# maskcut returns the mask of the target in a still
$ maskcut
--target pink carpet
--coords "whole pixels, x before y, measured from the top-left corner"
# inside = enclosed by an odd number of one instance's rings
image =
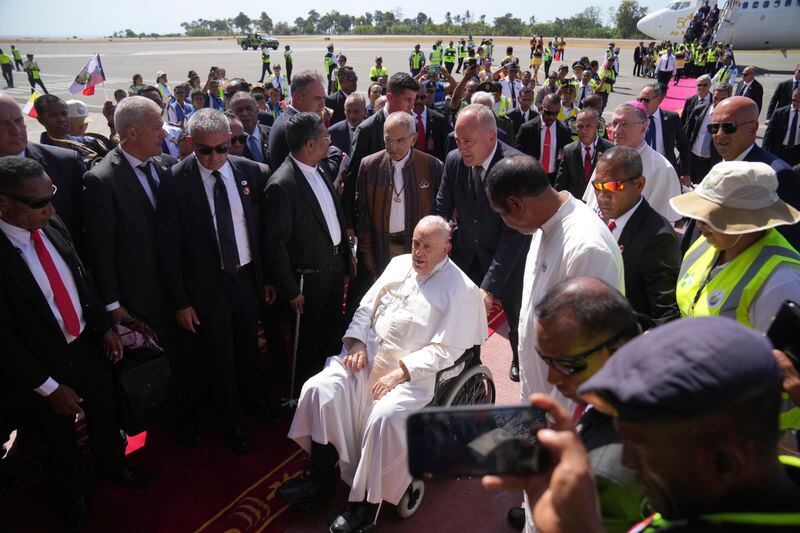
[[[667,94],[660,106],[661,109],[678,112],[679,116],[682,112],[685,100],[695,94],[696,90],[696,78],[685,78],[680,80],[676,87],[670,82]]]

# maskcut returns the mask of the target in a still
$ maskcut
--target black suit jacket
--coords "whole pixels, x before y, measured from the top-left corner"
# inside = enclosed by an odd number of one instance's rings
[[[157,328],[162,327],[163,287],[158,256],[156,212],[132,168],[119,147],[115,147],[105,158],[84,176],[83,202],[85,215],[87,262],[92,271],[100,293],[105,305],[118,301],[133,314]],[[162,154],[152,159],[161,184],[171,176],[171,167],[178,161],[171,156]]]
[[[39,162],[58,189],[52,203],[59,217],[66,226],[79,252],[83,254],[83,220],[80,197],[82,185],[82,179],[86,169],[77,151],[51,146],[47,146],[36,143],[28,142],[24,155]]]
[[[701,104],[699,96],[695,94],[684,101],[683,109],[680,116],[682,125],[685,127],[689,120],[694,110],[699,106],[704,106],[709,104],[703,101]],[[707,97],[709,103],[711,100],[711,92]]]
[[[691,169],[691,146],[684,131],[682,123],[677,113],[660,109],[662,135],[665,152],[665,156],[670,162],[679,176],[686,175],[690,175]],[[680,156],[680,166],[675,155],[675,148],[677,148]]]
[[[320,205],[308,181],[291,158],[287,158],[283,165],[272,175],[267,186],[262,221],[264,237],[264,249],[268,251],[267,272],[268,278],[277,288],[282,297],[293,300],[300,292],[295,270],[300,269],[323,269],[338,259],[333,257],[331,236]],[[345,230],[344,214],[337,195],[332,186],[333,181],[324,166],[323,176],[334,203],[341,230],[341,238],[338,258],[346,268],[351,254]]]
[[[710,105],[699,105],[693,109],[692,115],[688,120],[684,128],[684,132],[687,138],[691,154],[691,148],[699,136],[703,121],[709,109]],[[712,166],[722,159],[717,151],[712,139],[710,146],[710,157]]]
[[[386,113],[382,111],[372,115],[363,121],[357,128],[354,134],[350,155],[351,159],[344,177],[344,189],[341,200],[347,228],[353,228],[357,219],[355,198],[358,173],[362,159],[367,156],[379,152],[385,148],[383,130],[386,117]]]
[[[792,110],[791,106],[785,106],[775,110],[767,126],[762,143],[762,148],[774,154],[779,154],[782,150],[783,142],[790,124],[790,119]]]
[[[750,86],[745,93],[741,95],[752,99],[757,105],[760,114],[762,108],[763,102],[763,94],[764,92],[763,87],[758,80],[754,79]],[[741,88],[744,82],[740,82],[735,91],[733,95],[740,95]]]
[[[523,123],[534,119],[539,116],[539,114],[534,107],[530,107],[528,114],[528,119],[523,121],[523,117],[521,109],[517,107],[507,114],[507,117],[511,120],[514,127],[514,135],[516,136],[519,130]]]
[[[767,116],[767,120],[770,120],[775,110],[784,106],[791,105],[791,98],[795,80],[794,76],[788,80],[781,82],[776,88],[772,96],[768,105]]]
[[[482,272],[486,272],[480,287],[497,297],[501,296],[518,262],[522,260],[521,255],[527,248],[530,238],[506,226],[499,215],[491,209],[485,190],[473,192],[470,170],[464,163],[460,152],[456,150],[448,154],[434,208],[432,213],[450,220],[456,211],[458,215],[457,221],[458,227],[453,237],[452,259],[465,273],[470,271],[473,260],[477,259]],[[495,154],[489,166],[488,174],[494,165],[504,157],[519,155],[518,151],[499,141]]]
[[[641,46],[637,46],[634,51],[634,62],[637,63],[642,61],[643,60],[643,56],[645,53],[645,47]]]
[[[678,238],[670,223],[658,213],[643,199],[623,228],[618,240],[624,261],[625,289],[626,296],[635,310],[657,321],[665,321],[679,318],[680,314],[676,301],[675,292],[682,259]]]
[[[541,131],[542,123],[541,116],[522,124],[516,136],[516,148],[520,151],[540,160]],[[562,157],[564,147],[572,142],[571,132],[568,127],[559,121],[556,121],[556,160],[551,167],[552,174],[556,173]]]
[[[258,122],[263,125],[271,127],[275,123],[275,118],[271,112],[267,111],[258,111]]]
[[[3,354],[0,358],[0,385],[5,389],[3,395],[27,394],[44,383],[49,376],[62,383],[64,375],[75,375],[67,367],[71,358],[66,340],[51,309],[21,254],[4,234],[0,231],[0,339]],[[78,256],[65,226],[56,216],[42,230],[71,270],[78,291],[83,317],[87,324],[82,336],[93,335],[99,340],[99,334],[110,329],[111,323],[92,283]]]
[[[325,98],[325,106],[333,110],[333,112],[330,123],[332,125],[345,120],[344,104],[347,97],[342,90],[339,90]]]
[[[261,151],[264,164],[270,165],[270,155],[269,148],[271,127],[258,123],[257,126],[259,128],[261,144]],[[245,144],[243,155],[246,158],[255,161],[249,146]]]
[[[331,144],[336,147],[344,153],[350,153],[352,144],[352,140],[350,132],[349,124],[345,119],[329,126],[328,131],[331,136]]]
[[[426,147],[425,152],[435,157],[443,162],[447,154],[447,138],[452,129],[450,125],[442,114],[432,109],[427,109],[425,131]]]
[[[222,270],[217,234],[196,158],[192,154],[172,168],[172,176],[165,179],[160,188],[157,216],[159,251],[167,289],[171,294],[175,310],[191,306],[201,315],[214,316],[220,296],[220,274]],[[263,190],[269,175],[268,167],[237,156],[228,156],[245,215],[253,268],[258,289],[264,286],[264,263],[262,258],[260,213],[263,201]]]
[[[559,165],[558,172],[555,183],[555,187],[557,191],[568,190],[576,199],[581,199],[587,186],[584,176],[584,157],[582,145],[581,141],[576,141],[567,145],[564,149],[564,156]],[[595,148],[595,152],[592,161],[592,171],[594,170],[598,157],[604,152],[614,146],[612,142],[598,137]]]
[[[452,130],[447,136],[445,148],[445,158],[452,151],[457,149],[457,143],[455,139],[455,134]],[[510,146],[513,144],[513,139],[509,137],[508,133],[502,128],[498,127],[496,130],[497,138],[498,141]]]
[[[271,129],[269,137],[269,165],[273,172],[282,164],[290,152],[285,135],[286,124],[290,117],[299,112],[292,107],[287,107],[275,122]]]

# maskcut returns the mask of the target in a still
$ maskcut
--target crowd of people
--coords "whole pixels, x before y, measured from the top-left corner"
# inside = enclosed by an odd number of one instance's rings
[[[778,459],[777,434],[800,429],[800,372],[792,351],[773,351],[763,336],[785,300],[800,302],[800,67],[771,95],[763,144],[756,144],[763,93],[754,66],[745,67],[739,84],[732,54],[722,53],[721,68],[695,71],[697,91],[678,113],[660,108],[677,65],[670,44],[636,51],[634,75],[647,76],[645,57],[655,57],[655,82],[644,83],[635,99],[606,110],[619,70],[619,49],[612,42],[601,58],[565,64],[565,40],[531,39],[531,72],[509,48],[495,64],[492,39],[475,44],[471,36],[445,47],[440,39],[427,56],[416,45],[407,70],[390,74],[377,56],[366,93],[359,92],[359,75],[330,44],[318,69],[290,70],[291,49],[284,51],[287,75],[264,53],[260,83],[228,77],[214,65],[205,80],[190,70],[186,82],[170,84],[167,72],[157,71],[150,86],[139,73],[102,108],[109,131],[93,131],[85,104],[45,94],[34,102],[42,138],[32,143],[18,102],[0,94],[0,369],[0,438],[17,428],[39,436],[58,489],[61,524],[77,531],[87,524],[86,476],[74,432],[76,414],[85,413],[97,473],[131,487],[148,487],[151,475],[126,463],[111,375],[134,343],[161,346],[169,357],[179,404],[167,424],[173,439],[186,446],[203,446],[205,433],[221,430],[234,454],[251,452],[247,424],[274,424],[279,417],[264,384],[286,378],[267,375],[258,339],[273,358],[295,357],[288,390],[301,389],[289,436],[310,454],[307,471],[279,487],[277,497],[314,509],[331,499],[340,478],[350,486],[347,506],[331,521],[330,532],[356,532],[373,523],[381,503],[398,504],[412,481],[406,464],[405,417],[432,401],[437,373],[487,338],[487,315],[499,299],[509,321],[509,379],[520,383],[522,399],[548,411],[555,424],[537,436],[553,452],[554,464],[545,476],[483,479],[487,489],[524,489],[525,505],[508,510],[509,524],[532,531],[705,531],[712,527],[800,528],[798,459]],[[296,325],[295,353],[289,354],[282,324]]]

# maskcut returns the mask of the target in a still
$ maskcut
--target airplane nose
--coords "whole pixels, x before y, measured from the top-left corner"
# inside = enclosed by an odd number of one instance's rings
[[[655,38],[655,32],[657,24],[654,15],[650,14],[642,18],[637,24],[637,28],[643,33],[651,38]]]

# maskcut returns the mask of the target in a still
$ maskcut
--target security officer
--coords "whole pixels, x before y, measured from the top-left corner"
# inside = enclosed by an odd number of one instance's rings
[[[27,60],[24,64],[24,70],[26,71],[31,88],[31,93],[35,93],[35,86],[38,84],[43,90],[45,94],[49,94],[42,81],[39,67],[36,61],[34,61],[34,55],[30,53],[26,54]]]
[[[413,51],[409,57],[409,66],[412,77],[416,77],[426,62],[424,53],[420,52],[420,45],[416,44]]]
[[[287,78],[281,75],[281,68],[279,64],[274,65],[274,73],[268,78],[267,83],[273,87],[278,92],[280,102],[291,97],[290,84]]]
[[[13,75],[13,69],[11,59],[11,57],[6,54],[0,49],[0,69],[2,69],[2,75],[6,82],[8,88],[14,88]]]
[[[13,56],[15,66],[17,71],[19,71],[22,69],[20,67],[24,65],[22,60],[21,53],[14,45],[11,45],[12,56]]]
[[[456,73],[460,73],[463,65],[464,60],[466,59],[468,54],[466,44],[464,38],[460,38],[459,44],[457,52],[458,60],[458,64],[456,69]]]
[[[324,68],[325,74],[327,78],[328,83],[327,92],[329,94],[333,92],[333,86],[334,82],[333,73],[336,68],[337,62],[336,58],[334,54],[334,46],[332,43],[327,45],[327,52],[324,57]]]
[[[438,40],[433,46],[431,53],[429,54],[430,64],[432,66],[441,66],[443,57],[443,53],[441,44],[442,40]]]
[[[259,82],[262,83],[264,82],[265,73],[269,72],[271,77],[273,73],[271,69],[271,61],[269,47],[264,45],[261,47],[262,69],[261,76]]]
[[[387,68],[382,65],[383,60],[382,56],[377,56],[375,59],[375,65],[370,70],[370,80],[373,82],[378,82],[379,78],[384,76],[388,77],[389,73]]]
[[[285,45],[284,56],[284,62],[286,69],[286,77],[288,82],[291,83],[291,78],[293,66],[292,53],[292,49],[291,51],[290,45]]]
[[[457,51],[454,46],[454,42],[450,41],[448,47],[444,49],[443,56],[444,63],[444,67],[448,73],[452,73],[455,63],[457,55]]]

